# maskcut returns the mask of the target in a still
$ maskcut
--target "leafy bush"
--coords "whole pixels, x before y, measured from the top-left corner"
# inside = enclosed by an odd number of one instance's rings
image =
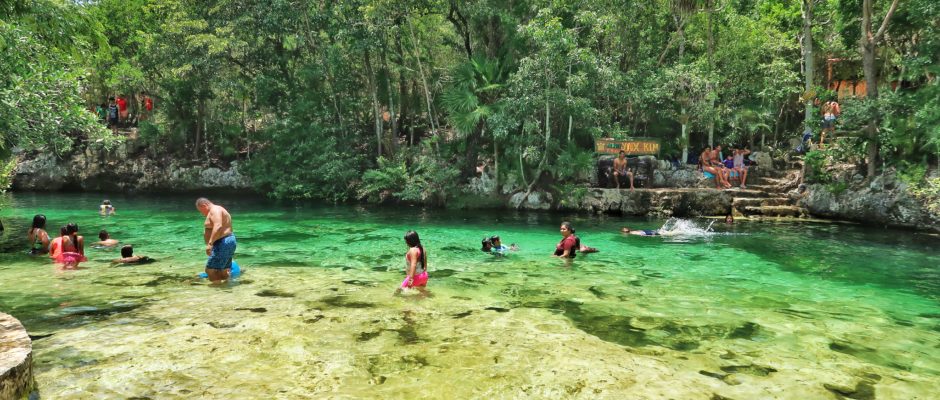
[[[918,199],[922,201],[927,209],[933,214],[940,215],[940,177],[928,179],[921,184],[910,189],[911,193]]]
[[[16,166],[17,161],[16,157],[10,157],[8,161],[4,161],[0,160],[0,193],[4,192],[12,186],[13,180],[13,172]]]
[[[393,199],[443,205],[446,201],[448,192],[456,187],[455,183],[460,174],[458,170],[449,163],[427,154],[420,154],[414,157],[407,157],[406,152],[401,152],[393,161],[380,157],[378,161],[378,168],[366,171],[363,177],[363,184],[359,191],[360,196],[375,202]],[[409,165],[407,159],[416,160]]]
[[[831,174],[827,168],[829,154],[827,150],[815,150],[808,152],[805,156],[804,161],[806,168],[806,173],[805,178],[807,182],[826,184],[831,182],[832,178]]]
[[[270,142],[256,153],[248,165],[248,172],[257,188],[275,198],[300,199],[323,199],[333,201],[345,201],[353,196],[358,182],[361,157],[349,150],[345,143],[339,143],[337,137],[316,126],[303,127],[297,124],[278,124],[268,131]]]
[[[910,163],[902,160],[897,171],[898,178],[912,187],[917,187],[924,181],[927,171],[927,165],[924,163]]]
[[[595,159],[593,149],[589,150],[583,150],[574,145],[570,145],[563,151],[559,155],[556,161],[550,166],[550,171],[557,181],[582,181],[590,179],[590,175],[594,171]]]
[[[841,194],[847,190],[848,186],[847,182],[841,181],[838,181],[827,184],[826,187],[832,194],[837,196]]]

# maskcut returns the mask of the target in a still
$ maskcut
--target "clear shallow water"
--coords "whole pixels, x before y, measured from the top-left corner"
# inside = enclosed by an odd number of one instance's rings
[[[119,215],[105,219],[94,214],[103,195],[16,194],[0,197],[0,215],[7,229],[0,239],[0,309],[19,318],[34,337],[35,368],[41,393],[45,398],[296,398],[300,397],[485,398],[713,398],[832,398],[838,394],[862,398],[930,398],[940,391],[940,242],[928,236],[834,224],[762,223],[715,224],[716,234],[667,238],[622,236],[618,227],[658,228],[664,221],[533,213],[440,211],[409,207],[310,206],[254,200],[218,199],[232,212],[239,245],[236,259],[248,271],[238,284],[215,289],[193,278],[203,267],[201,215],[195,210],[192,197],[109,196]],[[159,262],[138,267],[110,267],[118,252],[88,249],[87,270],[58,271],[47,260],[25,256],[25,229],[36,212],[47,214],[49,231],[74,220],[89,241],[103,228]],[[407,229],[417,229],[428,251],[431,298],[391,295],[403,276],[405,246],[401,238]],[[548,257],[559,238],[558,223],[571,219],[583,243],[602,250],[567,263]],[[522,249],[501,259],[478,252],[481,237],[496,233]]]

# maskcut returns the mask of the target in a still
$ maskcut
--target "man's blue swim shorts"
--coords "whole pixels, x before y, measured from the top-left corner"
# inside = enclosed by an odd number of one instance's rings
[[[232,266],[232,261],[236,248],[236,239],[234,234],[229,235],[217,240],[213,243],[211,255],[209,257],[206,264],[206,269],[230,269]]]

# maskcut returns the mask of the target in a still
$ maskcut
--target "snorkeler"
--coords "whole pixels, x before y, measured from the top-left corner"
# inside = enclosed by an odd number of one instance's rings
[[[560,232],[563,237],[563,239],[559,242],[553,255],[554,257],[573,258],[576,256],[576,252],[581,249],[579,238],[575,235],[575,231],[570,222],[564,221],[560,227]]]
[[[95,247],[112,247],[118,245],[119,241],[110,237],[109,233],[105,230],[101,230],[98,235],[100,241],[95,243]]]
[[[50,240],[48,233],[45,231],[46,217],[42,214],[38,214],[34,216],[31,228],[29,230],[27,236],[27,240],[30,246],[29,255],[35,255],[44,254],[49,252]]]
[[[112,260],[112,264],[144,264],[154,262],[155,260],[147,256],[133,256],[133,249],[132,245],[126,245],[121,248],[121,254],[122,258]]]
[[[102,216],[108,216],[116,214],[114,206],[111,203],[109,199],[105,199],[99,207],[99,214]]]
[[[423,293],[428,281],[427,264],[427,259],[426,252],[423,248],[418,233],[412,230],[407,232],[404,239],[409,249],[406,255],[406,276],[401,285],[395,292],[400,293],[403,289],[412,288],[416,288]]]
[[[621,227],[621,233],[633,235],[644,236],[660,236],[661,232],[659,229],[655,230],[632,230],[627,227]]]

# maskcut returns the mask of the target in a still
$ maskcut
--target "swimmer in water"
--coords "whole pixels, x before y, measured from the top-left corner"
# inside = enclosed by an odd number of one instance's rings
[[[553,254],[554,257],[569,258],[575,258],[576,252],[580,250],[580,239],[575,235],[575,231],[570,222],[566,221],[561,223],[560,228],[560,232],[563,237],[556,247],[555,251]]]
[[[79,269],[79,263],[87,260],[84,254],[84,240],[83,236],[78,235],[79,229],[77,223],[69,223],[66,227],[66,235],[62,237],[61,244],[61,252],[55,256],[55,262],[62,264],[64,269]]]
[[[660,230],[632,230],[628,227],[621,227],[621,233],[626,234],[641,236],[659,236],[662,234]]]
[[[132,245],[126,245],[121,248],[121,254],[122,258],[111,260],[112,264],[144,264],[149,263],[155,261],[155,260],[147,256],[133,256],[133,249]]]
[[[108,248],[116,246],[119,242],[118,240],[110,238],[109,233],[105,230],[101,230],[99,233],[99,242],[96,242],[94,246],[100,248]]]
[[[102,216],[107,216],[114,215],[116,214],[114,206],[111,204],[110,200],[105,199],[99,207],[99,214]]]
[[[481,251],[486,252],[488,253],[492,251],[493,247],[491,240],[488,238],[483,238],[481,244]]]
[[[33,219],[32,226],[29,230],[27,236],[27,240],[30,245],[29,255],[35,255],[44,254],[48,253],[51,241],[49,235],[45,230],[46,218],[43,214],[36,214]]]
[[[725,223],[728,224],[732,224],[734,223],[734,219],[732,215],[731,214],[727,214],[725,218]]]

